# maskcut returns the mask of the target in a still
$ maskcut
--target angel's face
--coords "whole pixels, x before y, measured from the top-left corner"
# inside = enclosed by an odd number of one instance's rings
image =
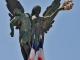
[[[40,13],[39,9],[36,9],[35,14],[37,15],[41,14]]]
[[[33,7],[32,11],[32,15],[34,15],[39,16],[39,15],[41,11],[41,7],[37,5]]]
[[[40,8],[36,8],[35,10],[35,14],[38,16],[39,16],[41,9]]]

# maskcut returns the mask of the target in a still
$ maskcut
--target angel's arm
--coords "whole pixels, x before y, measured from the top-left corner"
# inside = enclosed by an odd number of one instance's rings
[[[54,19],[56,15],[57,15],[60,10],[62,10],[62,8],[57,9],[54,13],[53,13],[49,16],[43,16],[43,20],[49,20]]]
[[[14,32],[14,28],[15,24],[19,18],[20,17],[14,17],[10,22],[10,26],[11,32]]]

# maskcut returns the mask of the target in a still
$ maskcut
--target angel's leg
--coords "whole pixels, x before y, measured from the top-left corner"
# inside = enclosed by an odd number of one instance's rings
[[[29,29],[27,32],[26,30],[21,40],[21,44],[25,51],[28,57],[30,50],[30,47],[31,49],[30,44],[31,32],[31,31]]]
[[[24,59],[25,60],[29,59],[28,58],[28,57],[23,47],[24,46],[20,46],[21,48],[21,52]]]
[[[22,45],[21,44],[21,40],[24,33],[24,31],[23,31],[21,32],[20,32],[19,36],[19,40],[21,51],[22,55],[24,60],[27,60],[28,58],[26,53]]]

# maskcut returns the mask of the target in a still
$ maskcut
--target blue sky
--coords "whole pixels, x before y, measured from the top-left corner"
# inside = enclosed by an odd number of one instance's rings
[[[47,34],[45,34],[44,48],[45,60],[80,60],[80,6],[79,8],[80,4],[80,0],[73,0],[74,4],[73,10],[72,8],[70,11],[60,11],[57,16],[56,16],[54,20],[55,20],[55,23],[54,23],[52,28],[51,28]],[[0,0],[0,60],[23,60],[23,58],[21,54],[19,43],[18,36],[19,32],[18,34],[18,30],[15,30],[14,37],[10,37],[10,29],[9,24],[10,20],[8,19],[10,19],[8,15],[9,12],[7,8],[6,9],[6,4],[5,0]],[[23,6],[25,10],[25,12],[31,13],[31,11],[33,7],[33,6],[38,5],[40,5],[42,9],[41,12],[40,16],[42,16],[43,12],[45,11],[46,7],[50,5],[53,0],[19,0]],[[66,0],[61,0],[61,3],[65,1]]]

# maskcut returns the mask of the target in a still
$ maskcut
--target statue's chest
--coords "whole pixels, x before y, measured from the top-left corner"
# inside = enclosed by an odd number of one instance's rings
[[[35,19],[33,20],[32,21],[33,25],[38,28],[42,27],[43,24],[41,19]]]

